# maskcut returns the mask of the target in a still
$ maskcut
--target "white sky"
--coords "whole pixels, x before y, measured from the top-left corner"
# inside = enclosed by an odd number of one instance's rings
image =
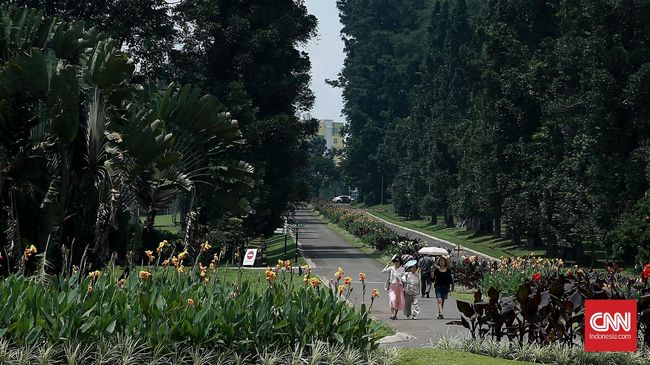
[[[316,97],[314,107],[311,113],[314,118],[323,119],[344,120],[341,111],[343,107],[341,89],[334,88],[325,83],[325,79],[336,79],[343,65],[344,57],[343,50],[344,46],[340,36],[341,25],[335,0],[306,0],[305,2],[310,12],[318,18],[318,37],[312,40],[307,47],[312,63],[312,80],[311,87]]]

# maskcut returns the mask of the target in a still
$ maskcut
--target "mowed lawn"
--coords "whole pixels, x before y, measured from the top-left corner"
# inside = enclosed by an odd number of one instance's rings
[[[537,256],[541,256],[545,255],[545,249],[524,250],[514,245],[511,240],[496,237],[492,235],[480,234],[475,234],[463,228],[448,228],[442,225],[431,225],[429,219],[407,220],[395,213],[392,204],[369,206],[361,204],[355,206],[389,222],[438,238],[451,242],[494,257],[526,256],[532,253]],[[443,217],[439,217],[440,223]]]
[[[531,365],[534,363],[499,359],[464,352],[456,351],[433,349],[404,349],[400,351],[400,358],[399,365],[431,365],[435,364],[454,365]]]

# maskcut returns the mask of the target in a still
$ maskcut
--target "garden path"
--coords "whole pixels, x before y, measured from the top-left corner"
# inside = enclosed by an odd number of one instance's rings
[[[417,320],[407,320],[401,312],[396,321],[389,320],[388,297],[387,292],[383,291],[383,286],[385,282],[385,275],[381,273],[382,265],[376,260],[370,257],[348,242],[309,211],[303,210],[297,213],[297,218],[306,225],[299,230],[298,238],[303,255],[311,260],[316,266],[314,272],[324,278],[332,278],[338,267],[343,268],[346,276],[350,276],[353,280],[353,291],[349,301],[357,304],[361,302],[362,287],[358,279],[358,272],[365,272],[367,276],[367,290],[366,301],[369,302],[370,291],[374,288],[380,289],[380,297],[374,304],[372,311],[374,317],[384,322],[395,330],[416,337],[412,340],[388,345],[389,346],[414,348],[429,346],[432,340],[436,342],[442,336],[464,335],[469,332],[461,326],[447,323],[460,320],[460,315],[456,307],[455,299],[451,298],[446,302],[445,310],[446,320],[440,320],[436,319],[437,312],[435,299],[419,298],[421,311]]]

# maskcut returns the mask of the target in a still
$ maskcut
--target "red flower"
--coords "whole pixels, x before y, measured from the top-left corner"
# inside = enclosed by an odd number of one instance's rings
[[[642,281],[645,283],[646,282],[647,282],[650,277],[650,263],[644,267],[644,268],[641,274]]]
[[[541,274],[539,272],[532,274],[532,280],[536,282],[539,282],[541,279]]]
[[[466,257],[465,260],[465,264],[469,265],[471,262],[470,258],[468,257]]]

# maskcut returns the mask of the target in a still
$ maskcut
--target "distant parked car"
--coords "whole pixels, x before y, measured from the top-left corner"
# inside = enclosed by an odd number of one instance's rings
[[[332,202],[337,203],[350,203],[352,200],[350,196],[345,195],[341,195],[341,196],[334,197],[332,200]]]

